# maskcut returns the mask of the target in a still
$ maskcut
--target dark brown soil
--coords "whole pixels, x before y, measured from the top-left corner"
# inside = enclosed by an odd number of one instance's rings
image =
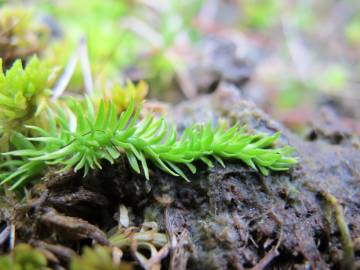
[[[29,242],[50,252],[54,257],[52,263],[54,267],[61,265],[65,267],[73,255],[81,250],[82,246],[97,243],[109,245],[107,233],[118,224],[116,220],[120,203],[130,211],[130,223],[138,227],[145,221],[155,221],[162,232],[166,232],[172,244],[169,255],[161,262],[164,269],[360,269],[360,159],[359,144],[350,136],[343,138],[341,144],[316,137],[309,141],[295,136],[250,103],[239,100],[239,92],[221,83],[215,93],[179,105],[170,113],[180,130],[190,123],[224,119],[246,123],[250,129],[271,133],[280,130],[283,135],[279,144],[289,144],[295,148],[300,160],[298,165],[289,172],[269,174],[266,178],[239,162],[228,161],[225,169],[217,164],[210,170],[198,163],[198,174],[189,176],[191,183],[165,174],[153,167],[150,182],[132,172],[126,162],[121,160],[116,166],[109,166],[84,178],[79,175],[49,175],[45,185],[38,185],[33,189],[34,199],[24,205],[16,205],[14,209],[2,208],[2,221],[6,228],[0,236],[0,241],[4,249],[8,248],[9,229],[5,226],[15,225],[17,242]]]

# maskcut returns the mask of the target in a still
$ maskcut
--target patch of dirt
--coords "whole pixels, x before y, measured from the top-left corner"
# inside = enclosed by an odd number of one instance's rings
[[[225,169],[217,164],[210,169],[199,163],[197,175],[189,175],[190,183],[163,173],[154,167],[150,168],[151,180],[147,181],[140,175],[133,173],[125,160],[121,160],[114,166],[104,165],[103,171],[96,171],[85,178],[75,174],[63,175],[49,175],[45,184],[33,188],[33,201],[15,207],[13,211],[2,208],[2,221],[6,228],[15,224],[17,242],[29,242],[48,251],[54,256],[53,265],[66,266],[70,257],[79,252],[82,246],[96,242],[107,246],[109,232],[118,225],[119,205],[123,205],[128,209],[130,225],[139,227],[145,222],[153,221],[158,224],[159,230],[166,233],[171,244],[170,254],[162,263],[164,269],[354,269],[360,266],[360,250],[358,245],[360,234],[360,157],[359,146],[352,143],[332,144],[325,140],[307,141],[291,133],[280,124],[271,119],[254,105],[239,98],[240,92],[225,87],[219,89],[213,94],[180,104],[172,110],[171,116],[181,130],[190,123],[226,120],[247,123],[249,129],[270,133],[281,131],[282,135],[279,144],[289,144],[295,148],[300,161],[296,167],[285,173],[271,173],[267,178],[246,167],[240,162],[228,161]],[[1,236],[4,240],[0,242],[4,249],[8,248],[10,234]]]

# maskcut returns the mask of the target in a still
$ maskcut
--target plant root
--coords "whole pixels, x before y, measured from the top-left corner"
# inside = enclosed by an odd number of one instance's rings
[[[354,247],[348,227],[346,223],[342,207],[341,206],[335,196],[325,191],[320,192],[321,196],[325,199],[327,203],[331,205],[334,209],[336,221],[340,232],[340,235],[343,248],[343,269],[355,270],[354,263]]]

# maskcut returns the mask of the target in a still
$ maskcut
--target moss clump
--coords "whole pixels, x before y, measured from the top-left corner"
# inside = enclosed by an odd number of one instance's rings
[[[48,270],[47,264],[47,260],[43,254],[39,251],[26,244],[18,244],[11,253],[12,254],[1,256],[0,259],[0,270],[10,270],[8,269],[15,270]]]

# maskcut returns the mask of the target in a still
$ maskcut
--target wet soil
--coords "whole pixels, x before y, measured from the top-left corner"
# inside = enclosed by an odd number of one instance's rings
[[[216,163],[210,170],[200,163],[197,175],[189,175],[190,182],[170,176],[151,166],[151,181],[131,171],[125,160],[121,160],[114,166],[105,165],[103,170],[94,172],[85,178],[76,174],[59,175],[53,174],[47,176],[45,183],[34,187],[31,193],[33,198],[26,203],[15,205],[14,209],[2,207],[1,218],[4,229],[0,236],[0,243],[4,251],[9,249],[10,227],[15,226],[16,242],[30,242],[33,246],[48,250],[53,268],[66,267],[71,257],[80,252],[83,246],[95,244],[109,245],[109,232],[119,224],[119,205],[123,205],[128,209],[130,226],[140,226],[145,222],[157,222],[160,231],[166,233],[171,246],[169,254],[162,262],[163,269],[360,269],[360,156],[359,145],[356,138],[344,136],[341,141],[322,139],[321,135],[314,138],[301,138],[293,134],[277,122],[271,119],[253,104],[242,100],[234,85],[220,83],[215,93],[179,104],[169,114],[180,130],[191,123],[225,120],[247,124],[250,130],[270,133],[281,131],[282,135],[278,145],[289,144],[295,148],[300,163],[288,172],[271,174],[265,177],[236,161],[228,161],[225,169]]]

